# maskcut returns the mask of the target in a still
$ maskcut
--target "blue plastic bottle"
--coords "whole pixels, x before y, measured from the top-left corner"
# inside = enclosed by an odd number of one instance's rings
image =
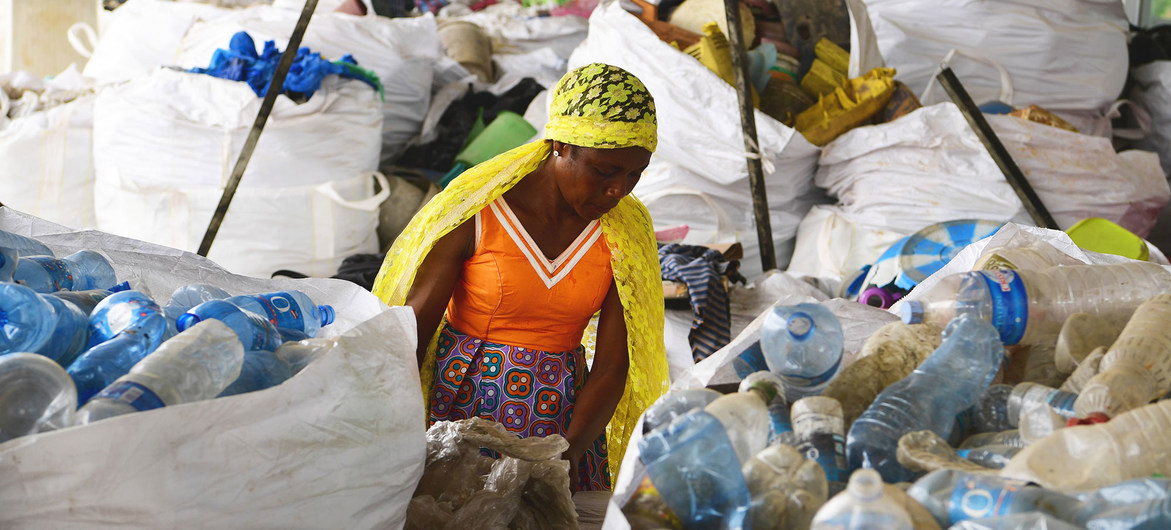
[[[35,239],[5,231],[0,230],[0,248],[15,250],[18,256],[54,256],[53,252],[45,245]]]
[[[847,437],[847,456],[851,470],[867,467],[877,470],[888,483],[912,480],[913,474],[897,462],[896,455],[898,439],[909,431],[930,430],[947,440],[959,413],[974,404],[995,376],[1004,358],[1003,345],[995,328],[972,313],[963,313],[944,330],[944,340],[931,356],[910,375],[885,389],[851,427]]]
[[[18,253],[13,250],[0,247],[0,282],[11,282],[18,259]]]
[[[176,322],[179,316],[201,303],[212,300],[221,300],[231,297],[230,293],[218,287],[204,284],[190,284],[177,288],[172,294],[168,302],[162,307],[168,322],[167,338],[173,336],[178,333]]]
[[[16,282],[21,283],[40,293],[52,293],[58,291],[105,289],[109,288],[117,283],[112,265],[100,254],[86,249],[59,259],[46,256],[37,256],[23,257],[19,259],[13,277]]]
[[[942,469],[927,474],[918,480],[907,490],[907,494],[916,500],[928,510],[942,527],[946,528],[961,521],[1031,512],[1042,512],[1064,521],[1072,523],[1077,521],[1083,508],[1082,502],[1075,498],[1023,482],[1004,478],[990,474],[967,473],[952,469]]]
[[[697,409],[702,409],[722,395],[718,392],[704,387],[699,389],[678,389],[667,392],[646,410],[643,417],[643,433],[647,434],[666,426],[670,424],[674,419]]]
[[[767,405],[770,427],[767,445],[785,444],[793,446],[797,446],[797,440],[790,412],[790,405],[785,398],[783,392],[779,392]],[[763,380],[772,383],[777,389],[783,389],[783,382],[773,373],[766,369],[748,375],[742,380],[738,390],[743,393],[748,391],[757,381]]]
[[[27,287],[11,283],[0,283],[0,354],[23,352],[34,352],[47,342],[54,330],[55,317],[53,307],[36,293]]]
[[[41,295],[43,299],[53,306],[55,323],[53,332],[44,345],[35,351],[56,361],[65,368],[75,360],[77,356],[83,352],[87,346],[89,331],[87,315],[73,304],[69,302],[53,296]]]
[[[310,298],[301,291],[291,290],[278,292],[230,297],[227,301],[254,313],[265,317],[280,330],[289,330],[303,333],[306,338],[314,338],[320,328],[333,322],[335,315],[331,305],[315,305]]]
[[[667,426],[649,434],[639,442],[640,456],[654,485],[666,503],[687,528],[711,528],[734,529],[747,527],[751,498],[735,451],[719,419],[702,410],[696,410],[674,420]]]
[[[159,346],[166,328],[166,321],[159,306],[143,293],[136,291],[123,291],[109,296],[98,304],[89,318],[91,347],[70,364],[67,371],[77,385],[79,406],[83,404],[118,378],[126,374],[137,363]]]
[[[274,351],[282,344],[282,337],[273,324],[259,315],[243,309],[225,300],[212,300],[201,304],[180,316],[176,322],[177,328],[181,332],[196,323],[205,319],[213,318],[222,321],[236,332],[247,351],[259,350]]]
[[[281,384],[292,376],[292,368],[272,352],[264,350],[254,350],[245,353],[242,368],[239,377],[218,396],[222,397],[262,390]]]
[[[770,370],[784,380],[786,399],[791,403],[803,397],[819,394],[840,368],[843,344],[842,331],[838,318],[827,308],[818,304],[803,303],[793,306],[775,306],[763,322],[761,345],[765,360]]]
[[[108,289],[95,289],[79,291],[57,291],[51,295],[72,303],[88,316],[95,309],[96,305],[110,295],[122,291],[130,290],[129,283],[125,281]]]
[[[137,327],[156,336],[151,339],[161,340],[163,332],[156,332],[157,321],[161,322],[165,332],[165,319],[159,306],[153,299],[138,291],[129,290],[112,294],[97,304],[89,316],[90,330],[89,346],[92,347],[109,340],[128,328]]]

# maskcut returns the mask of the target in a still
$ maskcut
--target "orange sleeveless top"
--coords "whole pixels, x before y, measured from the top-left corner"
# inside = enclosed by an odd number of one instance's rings
[[[598,221],[592,221],[561,255],[552,260],[547,259],[501,197],[475,215],[475,254],[464,263],[447,310],[448,323],[461,332],[491,342],[554,352],[568,351],[577,348],[591,316],[599,310],[613,280],[609,250]]]

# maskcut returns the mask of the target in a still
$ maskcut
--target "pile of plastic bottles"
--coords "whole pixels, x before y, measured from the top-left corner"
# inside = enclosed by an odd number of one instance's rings
[[[332,306],[315,304],[307,295],[297,290],[235,296],[213,285],[193,284],[177,288],[163,306],[125,283],[118,283],[112,264],[99,252],[84,250],[58,259],[37,240],[0,230],[0,442],[25,435],[79,425],[129,413],[266,389],[284,382],[327,349],[307,340],[335,319]]]
[[[1171,450],[1171,289],[1171,271],[1154,263],[1130,262],[1106,265],[1065,265],[1035,270],[980,270],[947,276],[901,306],[903,319],[877,331],[864,346],[861,360],[843,367],[843,330],[835,314],[820,304],[773,307],[764,319],[759,342],[732,362],[742,380],[738,392],[724,394],[708,389],[671,390],[645,412],[638,456],[647,473],[622,509],[632,528],[813,528],[817,529],[1012,528],[1171,528]]]

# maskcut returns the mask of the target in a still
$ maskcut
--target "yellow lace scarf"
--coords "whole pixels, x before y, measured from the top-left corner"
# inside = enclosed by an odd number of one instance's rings
[[[611,476],[616,478],[629,439],[641,413],[668,388],[668,371],[663,340],[664,310],[661,286],[661,275],[650,215],[642,203],[628,195],[600,220],[611,254],[611,266],[624,311],[630,366],[625,391],[606,430]],[[452,181],[444,191],[432,199],[411,221],[389,251],[374,284],[373,293],[390,306],[403,305],[419,267],[437,241],[497,198],[538,167],[551,151],[547,141],[535,141],[512,150],[467,171]],[[425,402],[429,402],[434,376],[437,332],[432,338],[420,373]]]

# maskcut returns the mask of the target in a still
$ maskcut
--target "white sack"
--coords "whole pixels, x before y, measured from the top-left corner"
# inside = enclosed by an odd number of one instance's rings
[[[1129,95],[1130,99],[1148,112],[1152,119],[1151,129],[1146,137],[1138,144],[1139,148],[1158,153],[1165,174],[1171,174],[1171,61],[1156,61],[1133,69],[1131,73],[1135,83]]]
[[[1001,98],[1002,81],[997,69],[988,62],[999,64],[1008,73],[1012,94],[1007,103],[1020,107],[1036,104],[1054,111],[1104,111],[1119,95],[1127,78],[1127,20],[1123,4],[1115,0],[992,0],[976,2],[968,0],[864,0],[886,66],[899,70],[896,78],[921,95],[944,58],[953,49],[963,53],[951,61],[951,66],[976,104]],[[924,105],[949,100],[945,92],[937,88],[924,95]]]
[[[319,303],[334,305],[338,320],[321,330],[321,337],[336,339],[335,347],[284,384],[263,391],[142,412],[80,427],[15,439],[0,446],[0,528],[91,528],[98,526],[149,528],[401,528],[410,497],[422,473],[425,451],[422,397],[414,359],[415,341],[413,312],[405,308],[388,308],[375,297],[352,283],[332,279],[266,280],[230,275],[207,258],[91,230],[78,233],[4,208],[0,210],[0,229],[37,237],[59,254],[96,247],[109,256],[119,277],[163,303],[176,287],[194,282],[211,283],[235,295],[298,288]]]
[[[624,68],[642,80],[655,99],[658,121],[659,146],[633,193],[640,198],[655,197],[648,205],[657,228],[681,224],[691,224],[694,234],[683,242],[692,243],[741,241],[745,254],[740,267],[749,278],[761,272],[738,100],[734,89],[696,60],[660,40],[649,28],[614,2],[599,6],[590,18],[590,37],[575,51],[568,62],[571,69],[593,62],[604,62]],[[793,240],[799,220],[820,195],[811,182],[818,149],[793,130],[757,110],[755,117],[760,146],[764,159],[766,190],[778,266],[783,268],[791,255]],[[733,226],[716,226],[719,216],[716,209],[722,209]]]
[[[128,80],[148,73],[159,66],[175,65],[180,41],[190,26],[200,18],[221,16],[232,11],[203,3],[162,0],[130,0],[112,12],[100,11],[108,14],[106,26],[98,43],[83,70],[85,76],[93,78],[100,83],[115,83]]]
[[[80,228],[96,226],[93,204],[93,159],[92,142],[94,103],[95,96],[90,95],[25,117],[12,120],[5,127],[0,124],[0,203],[58,223]]]
[[[787,271],[792,274],[812,277],[829,285],[835,293],[839,291],[843,280],[860,271],[862,267],[875,263],[877,259],[889,246],[909,234],[888,229],[877,228],[881,221],[869,217],[864,213],[847,213],[839,206],[817,205],[812,208],[801,222],[798,229],[793,257]]]

